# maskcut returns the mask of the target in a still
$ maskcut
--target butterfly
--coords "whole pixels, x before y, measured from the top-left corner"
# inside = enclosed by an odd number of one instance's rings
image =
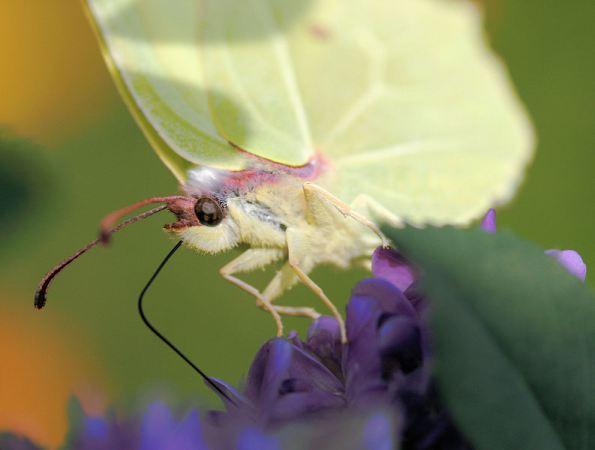
[[[150,198],[110,214],[101,222],[101,236],[50,271],[37,289],[36,306],[44,306],[48,286],[56,274],[84,252],[128,224],[167,209],[177,218],[164,228],[192,249],[210,254],[226,251],[242,244],[249,248],[218,271],[222,277],[255,297],[257,305],[272,314],[278,335],[283,335],[282,315],[293,315],[317,318],[320,314],[315,308],[283,306],[277,300],[296,283],[304,283],[340,322],[342,341],[348,340],[341,314],[309,274],[321,263],[341,268],[367,263],[374,247],[390,244],[379,230],[380,223],[421,225],[465,225],[495,204],[505,202],[513,195],[532,153],[533,137],[528,117],[513,91],[502,63],[493,55],[484,40],[480,14],[471,2],[431,0],[178,0],[87,0],[87,10],[109,69],[122,98],[155,151],[179,182],[181,194]],[[238,275],[279,262],[281,267],[262,291],[245,282]],[[144,206],[160,205],[120,223],[121,218]]]

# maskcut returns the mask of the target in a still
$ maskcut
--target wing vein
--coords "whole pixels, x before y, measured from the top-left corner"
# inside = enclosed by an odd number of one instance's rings
[[[419,140],[410,142],[399,144],[393,146],[361,151],[356,154],[352,154],[341,158],[336,159],[337,163],[344,164],[352,164],[384,159],[391,157],[422,153],[441,152],[452,152],[460,150],[461,146],[447,141],[433,140]]]
[[[378,98],[382,90],[381,86],[377,85],[371,87],[356,100],[342,116],[340,120],[336,124],[327,134],[321,145],[322,149],[328,147],[335,139],[343,134],[353,122],[356,119],[365,112],[370,105]]]
[[[281,74],[291,102],[301,134],[308,150],[313,148],[310,128],[302,97],[295,74],[295,70],[285,36],[281,31],[272,13],[269,8],[265,13],[266,18],[270,21],[272,27],[275,31],[273,39],[273,47],[279,61]]]
[[[243,103],[248,107],[253,115],[252,119],[256,120],[261,123],[264,127],[269,129],[273,133],[285,140],[288,141],[287,136],[280,128],[274,126],[265,119],[261,112],[252,101],[243,84],[238,77],[232,60],[229,54],[229,46],[223,46],[223,52],[222,52],[226,67],[231,78],[236,87],[238,88],[239,94],[243,99]]]

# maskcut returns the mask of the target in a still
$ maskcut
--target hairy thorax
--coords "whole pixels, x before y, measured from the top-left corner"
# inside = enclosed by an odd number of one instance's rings
[[[308,198],[304,186],[314,178],[286,173],[279,174],[272,170],[262,170],[248,179],[219,179],[225,176],[211,169],[201,169],[189,176],[189,182],[185,189],[187,193],[197,197],[206,195],[218,198],[225,207],[225,217],[216,227],[192,226],[173,230],[190,248],[208,253],[217,253],[244,244],[252,248],[277,248],[288,254],[288,237],[300,246],[303,262],[308,268],[324,262],[345,268],[356,258],[370,253],[378,241],[371,232],[360,224],[346,217],[333,205]]]

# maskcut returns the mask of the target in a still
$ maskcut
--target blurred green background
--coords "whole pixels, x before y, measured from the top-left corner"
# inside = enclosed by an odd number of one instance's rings
[[[32,310],[33,293],[40,277],[55,263],[95,236],[98,221],[105,213],[145,197],[176,193],[176,182],[150,148],[116,95],[78,0],[31,1],[3,0],[0,10],[0,52],[4,64],[0,76],[0,232],[0,357],[0,429],[17,428],[52,446],[59,442],[65,426],[64,405],[70,392],[76,392],[89,410],[101,410],[107,402],[129,407],[151,392],[167,392],[174,401],[215,404],[215,399],[192,372],[142,325],[135,308],[138,293],[173,243],[159,228],[171,218],[160,214],[117,235],[109,249],[98,248],[67,269],[54,283],[46,311]],[[595,215],[593,211],[595,151],[595,63],[590,46],[595,40],[595,2],[587,1],[486,0],[483,4],[487,20],[486,30],[495,49],[507,63],[514,83],[533,120],[539,140],[537,155],[514,202],[500,210],[498,224],[548,248],[572,248],[579,251],[590,268],[595,267]],[[217,277],[217,269],[236,255],[199,256],[183,248],[168,265],[148,295],[146,308],[151,319],[208,373],[234,383],[241,378],[259,345],[275,331],[270,317],[255,308],[250,297]],[[339,272],[320,268],[313,275],[342,308],[355,281],[367,275],[363,271]],[[287,303],[317,303],[304,288],[298,287],[287,297]],[[271,271],[247,278],[261,287],[271,275]],[[305,320],[287,320],[287,327],[305,331]]]

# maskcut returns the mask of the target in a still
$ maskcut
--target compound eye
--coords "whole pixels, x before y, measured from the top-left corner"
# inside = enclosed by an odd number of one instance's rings
[[[197,200],[194,210],[200,224],[207,226],[216,226],[224,219],[224,207],[217,200],[210,197],[202,197]]]

